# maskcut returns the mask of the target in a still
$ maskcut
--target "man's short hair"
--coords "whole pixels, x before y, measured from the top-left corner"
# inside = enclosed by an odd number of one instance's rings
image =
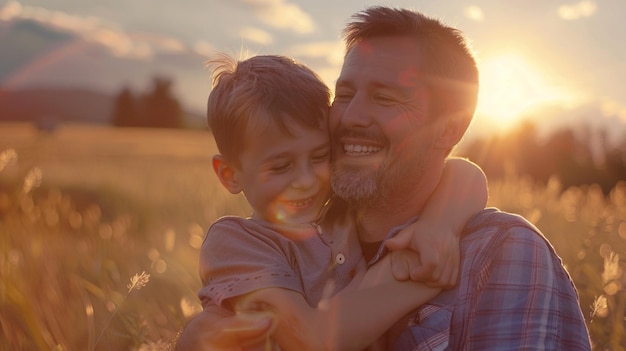
[[[422,55],[417,59],[421,62],[429,83],[432,84],[433,104],[432,114],[436,117],[453,114],[462,113],[469,114],[470,120],[474,113],[477,104],[478,86],[478,71],[473,54],[462,32],[444,24],[439,20],[424,15],[416,11],[379,6],[374,6],[353,15],[350,22],[344,28],[343,33],[346,44],[346,54],[356,45],[363,40],[378,37],[404,37],[413,38],[420,48]]]

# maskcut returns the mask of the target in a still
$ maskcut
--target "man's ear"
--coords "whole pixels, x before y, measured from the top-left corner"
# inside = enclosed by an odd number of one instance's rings
[[[464,113],[461,113],[448,117],[445,123],[444,129],[440,135],[437,143],[440,147],[450,149],[457,145],[461,140],[467,129],[471,120],[471,114]]]
[[[225,159],[222,155],[218,154],[213,156],[212,163],[214,171],[222,185],[232,194],[239,194],[242,190],[237,180],[236,171],[232,164]]]

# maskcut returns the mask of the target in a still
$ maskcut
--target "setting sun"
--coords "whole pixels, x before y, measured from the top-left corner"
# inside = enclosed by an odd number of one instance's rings
[[[566,100],[566,94],[550,83],[544,75],[520,56],[511,54],[488,58],[479,63],[480,75],[480,90],[477,114],[494,122],[501,128],[506,128],[514,125],[524,112],[540,105]]]

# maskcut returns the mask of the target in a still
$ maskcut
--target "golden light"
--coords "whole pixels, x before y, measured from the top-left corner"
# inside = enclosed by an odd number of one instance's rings
[[[480,87],[479,100],[476,115],[493,122],[499,129],[512,127],[526,111],[543,104],[548,104],[568,100],[566,93],[549,82],[546,75],[542,74],[538,69],[529,64],[522,56],[511,54],[488,58],[479,62],[480,78]]]

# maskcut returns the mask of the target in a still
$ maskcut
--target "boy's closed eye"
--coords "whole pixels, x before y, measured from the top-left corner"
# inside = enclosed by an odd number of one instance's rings
[[[287,162],[283,163],[280,163],[272,165],[269,167],[269,171],[275,173],[282,173],[286,172],[290,169],[291,165],[291,163]]]
[[[330,151],[329,149],[328,150],[324,150],[324,151],[319,153],[312,156],[312,162],[315,163],[322,163],[326,162],[330,160]]]

